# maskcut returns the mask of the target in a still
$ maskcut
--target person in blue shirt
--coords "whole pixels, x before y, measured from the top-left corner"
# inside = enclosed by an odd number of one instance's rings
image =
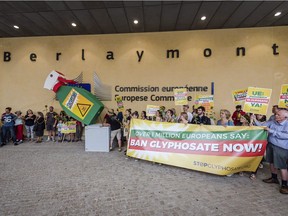
[[[16,115],[12,114],[11,112],[12,108],[11,107],[7,107],[5,110],[5,112],[2,116],[1,120],[3,124],[2,128],[3,136],[3,141],[1,145],[2,146],[6,144],[6,140],[7,142],[10,141],[6,139],[8,139],[8,137],[7,135],[9,130],[11,137],[14,144],[14,145],[18,145],[17,141],[16,143],[15,129],[14,127],[15,123]]]
[[[282,182],[280,190],[280,193],[284,194],[288,194],[287,178],[288,178],[287,164],[288,158],[288,111],[285,109],[278,109],[275,116],[275,120],[269,121],[262,123],[256,120],[256,118],[253,114],[252,118],[255,123],[255,125],[260,126],[266,126],[265,129],[268,133],[268,142],[266,150],[266,160],[270,165],[270,170],[272,175],[270,178],[262,180],[266,183],[274,183],[279,184],[277,176],[277,169],[280,169]]]

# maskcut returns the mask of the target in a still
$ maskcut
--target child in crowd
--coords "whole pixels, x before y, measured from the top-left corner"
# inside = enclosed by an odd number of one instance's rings
[[[22,112],[20,111],[16,111],[15,113],[17,117],[15,120],[15,127],[16,137],[16,141],[18,144],[23,143],[23,122],[24,124],[23,119]]]
[[[43,138],[45,127],[45,123],[44,116],[42,112],[37,112],[37,116],[35,122],[34,128],[35,134],[37,138],[36,143],[41,143]]]
[[[61,119],[60,118],[57,125],[57,129],[58,135],[57,133],[58,137],[58,142],[62,142],[63,140],[63,135],[65,134],[61,133],[61,131],[63,124],[63,120]]]
[[[77,120],[76,123],[76,141],[82,141],[82,123],[81,122]]]

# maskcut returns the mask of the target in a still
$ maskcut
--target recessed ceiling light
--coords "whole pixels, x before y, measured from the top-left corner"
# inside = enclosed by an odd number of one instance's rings
[[[134,24],[138,24],[139,23],[138,20],[134,20],[134,22],[133,20]]]
[[[12,26],[16,29],[19,29],[19,26],[16,25]]]
[[[74,27],[78,26],[77,25],[77,24],[73,22],[73,23],[70,24]]]
[[[282,15],[281,14],[281,12],[277,12],[273,15],[276,16]]]
[[[202,16],[201,19],[202,21],[206,20],[206,16]]]

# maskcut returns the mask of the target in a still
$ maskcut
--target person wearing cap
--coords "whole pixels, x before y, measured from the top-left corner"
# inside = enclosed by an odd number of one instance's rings
[[[255,115],[252,115],[252,118],[256,126],[267,126],[264,128],[268,133],[268,143],[266,149],[266,160],[270,165],[271,177],[262,181],[267,183],[271,183],[280,184],[277,176],[278,169],[280,169],[281,176],[282,182],[280,189],[280,193],[284,194],[288,194],[288,187],[287,185],[288,173],[287,169],[288,167],[287,163],[288,159],[288,111],[285,109],[278,109],[275,116],[275,120],[265,122],[261,123],[256,119]]]
[[[242,106],[241,105],[237,105],[236,108],[236,109],[232,115],[232,119],[234,123],[235,126],[240,126],[241,124],[240,120],[241,116],[244,116],[245,114],[246,113],[242,110]]]
[[[47,141],[51,141],[49,140],[55,141],[55,133],[57,128],[56,127],[57,123],[57,119],[56,121],[58,115],[55,111],[54,113],[54,107],[52,106],[49,107],[49,112],[46,113],[46,128],[48,132],[48,136]]]

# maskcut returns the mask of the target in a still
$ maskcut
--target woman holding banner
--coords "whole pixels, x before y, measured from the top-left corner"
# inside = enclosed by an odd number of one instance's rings
[[[220,118],[217,122],[217,126],[218,125],[222,126],[221,125],[225,127],[226,126],[234,126],[233,122],[230,119],[231,115],[229,111],[225,109],[221,109],[220,112]]]

